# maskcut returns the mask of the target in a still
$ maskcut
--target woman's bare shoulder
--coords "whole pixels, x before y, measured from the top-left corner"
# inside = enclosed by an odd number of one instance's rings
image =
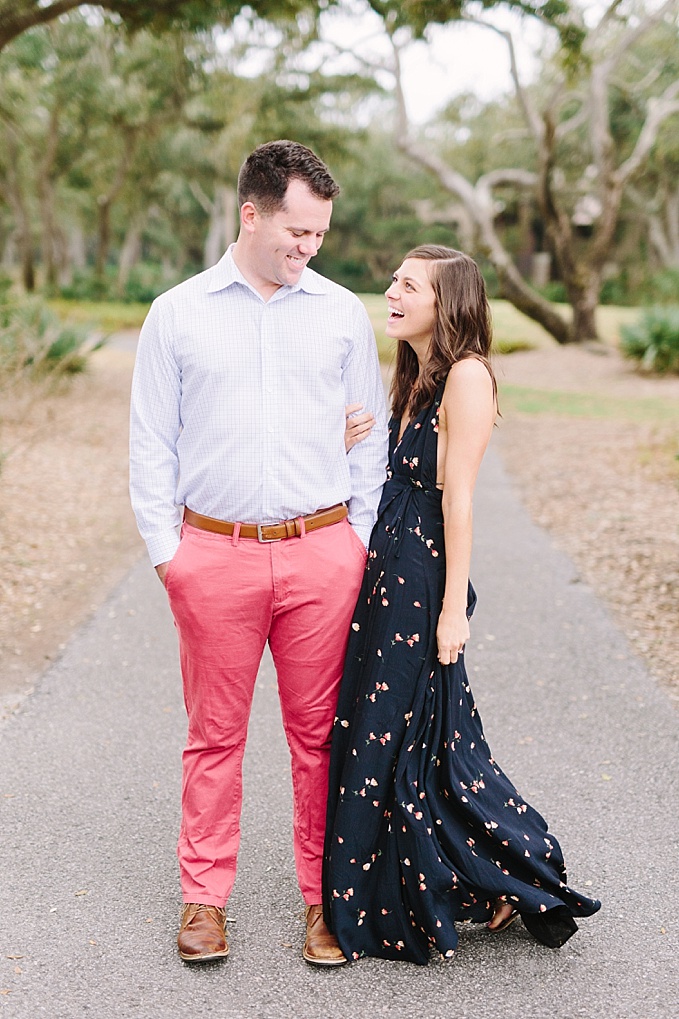
[[[450,368],[446,382],[443,397],[443,404],[451,406],[464,398],[475,399],[486,396],[495,402],[495,391],[492,375],[487,365],[479,358],[471,356],[457,362]]]
[[[457,380],[487,382],[492,383],[492,377],[491,372],[487,364],[480,358],[473,355],[470,355],[454,363],[450,368],[447,380],[447,386],[449,382],[454,385]]]

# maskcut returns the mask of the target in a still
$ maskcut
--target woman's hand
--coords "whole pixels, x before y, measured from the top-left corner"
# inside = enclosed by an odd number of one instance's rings
[[[456,613],[447,611],[445,605],[439,617],[436,634],[438,649],[438,659],[442,665],[452,664],[456,662],[459,654],[463,652],[464,646],[470,635],[469,623],[465,613]]]
[[[345,437],[345,447],[347,452],[355,445],[366,438],[370,433],[375,423],[375,417],[369,412],[357,413],[363,409],[361,404],[352,404],[345,407],[346,422]]]

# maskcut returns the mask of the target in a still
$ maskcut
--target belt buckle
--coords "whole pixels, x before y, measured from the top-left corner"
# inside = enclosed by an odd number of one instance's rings
[[[281,541],[283,537],[267,539],[263,537],[262,532],[262,527],[271,526],[274,525],[266,525],[256,524],[257,534],[257,539],[259,543],[271,543]]]

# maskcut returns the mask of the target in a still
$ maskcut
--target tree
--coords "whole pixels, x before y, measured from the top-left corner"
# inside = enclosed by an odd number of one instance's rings
[[[575,65],[552,59],[546,68],[538,89],[526,89],[520,80],[511,33],[502,32],[510,51],[512,80],[533,157],[533,169],[514,166],[494,169],[471,181],[439,154],[418,140],[408,122],[400,72],[400,43],[392,32],[398,111],[397,143],[414,161],[430,170],[444,186],[464,203],[477,225],[481,246],[495,267],[505,295],[522,311],[543,325],[561,344],[596,338],[595,310],[598,305],[606,262],[610,259],[625,191],[647,164],[663,122],[679,111],[679,79],[665,80],[662,59],[640,69],[633,60],[635,45],[659,23],[677,40],[676,12],[678,0],[667,0],[653,12],[629,10],[623,14],[621,0],[613,0],[593,29],[582,25],[582,55]],[[572,309],[572,321],[567,323],[552,305],[530,286],[516,267],[496,228],[497,188],[527,190],[535,200]],[[643,115],[635,132],[616,132],[614,119],[616,91],[635,92],[643,101]]]
[[[628,192],[633,211],[648,241],[650,261],[656,269],[679,272],[679,134],[674,120],[667,120],[660,128],[656,144],[643,174],[638,174]],[[635,54],[644,66],[654,67],[662,60],[664,80],[679,79],[679,49],[676,44],[676,35],[659,29],[645,38],[642,52]],[[626,111],[627,117],[641,119],[637,97],[633,95]],[[676,287],[679,277],[674,278],[676,299]]]
[[[70,233],[80,233],[87,220],[95,219],[96,272],[102,280],[112,241],[112,214],[116,204],[127,196],[129,237],[125,255],[129,258],[139,217],[163,164],[162,134],[174,129],[189,95],[201,87],[203,54],[198,40],[185,48],[186,36],[178,33],[163,40],[142,30],[129,39],[106,24],[91,23],[78,11],[69,17],[26,33],[0,55],[0,190],[13,210],[16,241],[22,253],[24,287],[32,290],[34,237],[40,234],[45,283],[51,290],[68,275]],[[133,195],[124,196],[127,183],[136,172],[137,180]]]
[[[261,18],[277,21],[310,14],[314,17],[339,0],[250,0],[249,4],[238,0],[99,0],[94,4],[85,4],[80,0],[0,0],[0,50],[20,34],[33,27],[47,23],[79,7],[96,6],[114,13],[130,28],[176,29],[193,31],[207,28],[215,24],[229,24],[245,6]],[[394,28],[407,26],[421,37],[429,23],[446,23],[459,17],[468,5],[466,0],[387,0],[369,0],[369,5]],[[496,6],[500,3],[540,17],[558,28],[565,45],[578,46],[580,29],[568,19],[568,2],[561,0],[481,0],[484,8]]]
[[[639,67],[634,60],[634,46],[655,26],[662,23],[676,40],[676,0],[668,0],[653,12],[621,11],[621,0],[614,0],[591,30],[583,26],[582,58],[566,69],[562,61],[552,60],[545,68],[538,89],[526,89],[521,83],[511,35],[503,32],[510,50],[515,95],[524,121],[528,152],[532,152],[532,169],[516,166],[494,168],[472,181],[416,139],[408,121],[399,70],[400,47],[395,43],[397,90],[400,115],[398,138],[400,147],[422,166],[426,166],[448,190],[466,205],[478,228],[481,247],[498,273],[506,297],[563,343],[596,338],[594,315],[607,264],[614,245],[623,197],[629,184],[643,169],[657,140],[660,126],[679,109],[679,80],[664,80],[662,59],[653,67]],[[522,277],[495,227],[497,189],[525,190],[534,198],[574,314],[569,323]],[[644,109],[636,130],[632,134],[618,131],[614,122],[616,94],[633,92]]]
[[[208,28],[215,24],[229,24],[246,6],[259,16],[276,20],[289,19],[301,14],[314,13],[319,5],[306,0],[251,0],[247,4],[239,0],[101,0],[94,4],[85,4],[80,0],[0,0],[0,50],[28,29],[45,24],[79,7],[96,6],[114,14],[127,26],[134,30],[150,27],[156,30],[176,29],[190,31]]]

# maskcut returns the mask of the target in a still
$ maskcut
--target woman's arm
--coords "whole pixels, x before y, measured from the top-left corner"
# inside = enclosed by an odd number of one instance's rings
[[[442,664],[455,663],[458,654],[469,637],[469,626],[466,614],[468,581],[472,546],[472,500],[477,474],[492,432],[496,411],[492,380],[486,367],[476,358],[467,358],[455,364],[450,370],[446,384],[439,417],[439,446],[443,437],[443,495],[442,500],[446,562],[446,577],[443,607],[438,621],[437,636],[439,659]]]

